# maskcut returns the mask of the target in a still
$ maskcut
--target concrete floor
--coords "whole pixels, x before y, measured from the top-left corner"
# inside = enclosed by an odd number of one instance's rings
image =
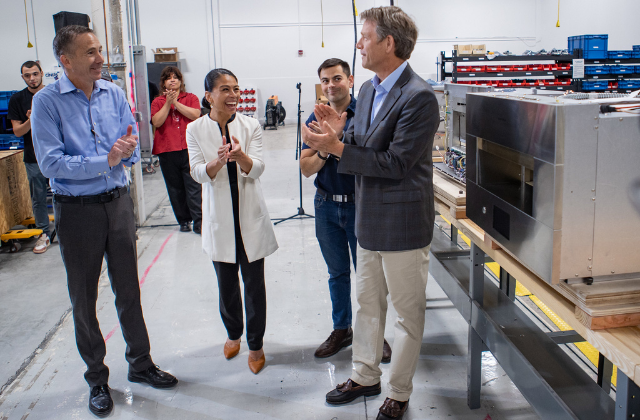
[[[240,355],[228,362],[221,353],[226,336],[218,311],[217,287],[213,266],[201,250],[200,237],[192,233],[178,233],[160,173],[144,176],[145,192],[160,205],[147,202],[148,220],[139,230],[138,254],[143,306],[155,363],[179,377],[180,384],[173,390],[158,390],[128,382],[123,340],[118,325],[111,290],[105,272],[101,278],[98,315],[108,351],[106,362],[112,372],[109,383],[116,404],[111,419],[374,419],[385,394],[336,408],[325,404],[324,394],[348,378],[351,370],[351,351],[349,347],[329,359],[315,360],[313,352],[332,330],[326,268],[315,237],[314,221],[308,219],[287,221],[274,228],[281,248],[266,260],[268,318],[265,338],[266,368],[258,375],[252,375],[247,366],[248,351],[244,337]],[[44,255],[33,255],[29,240],[19,254],[0,253],[0,387],[0,420],[95,419],[87,408],[88,388],[82,376],[85,368],[76,348],[64,269],[56,242]],[[423,344],[407,419],[538,419],[529,405],[490,354],[484,353],[482,408],[471,411],[466,406],[466,365],[467,325],[431,277],[427,287],[428,304]],[[264,134],[266,171],[260,179],[272,218],[296,215],[299,204],[297,162],[295,158],[295,125]],[[303,179],[304,211],[313,214],[313,180]],[[390,304],[387,325],[394,323],[395,313]],[[382,365],[384,390],[389,365]],[[392,328],[388,328],[387,339],[393,343]]]

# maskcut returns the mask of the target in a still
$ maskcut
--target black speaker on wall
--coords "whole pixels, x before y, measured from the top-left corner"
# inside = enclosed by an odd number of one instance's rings
[[[73,25],[77,25],[87,27],[89,27],[90,17],[86,14],[71,12],[63,11],[53,15],[55,32],[57,34],[59,30],[66,26]]]

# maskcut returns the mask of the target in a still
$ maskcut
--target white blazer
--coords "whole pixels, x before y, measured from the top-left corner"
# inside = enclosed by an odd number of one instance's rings
[[[187,126],[186,135],[192,178],[202,185],[202,250],[215,262],[236,263],[236,252],[233,211],[231,193],[227,166],[223,167],[214,178],[210,178],[206,171],[206,164],[211,161],[217,159],[217,152],[222,143],[222,137],[219,124],[206,115],[192,122]],[[249,262],[255,261],[274,253],[278,247],[273,228],[262,192],[259,179],[264,170],[264,163],[262,159],[262,131],[258,120],[238,114],[228,126],[229,134],[237,138],[244,153],[252,159],[253,165],[249,173],[244,173],[238,163],[239,221],[244,245]]]

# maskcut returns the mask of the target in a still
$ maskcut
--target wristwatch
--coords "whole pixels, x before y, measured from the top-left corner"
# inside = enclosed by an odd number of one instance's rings
[[[327,157],[323,157],[318,150],[317,155],[321,160],[325,161],[329,158]]]

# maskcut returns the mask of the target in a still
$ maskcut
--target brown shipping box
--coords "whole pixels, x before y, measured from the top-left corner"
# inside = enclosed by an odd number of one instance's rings
[[[0,151],[0,234],[6,232],[12,227],[18,224],[25,219],[32,216],[32,206],[26,169],[23,162],[23,151],[17,151]]]
[[[178,47],[164,47],[162,48],[158,48],[155,50],[151,49],[154,54],[154,62],[178,62]]]

